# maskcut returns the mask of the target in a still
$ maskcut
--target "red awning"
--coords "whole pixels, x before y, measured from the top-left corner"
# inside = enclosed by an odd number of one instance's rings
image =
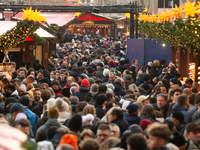
[[[92,16],[88,14],[81,16],[77,19],[83,21],[88,21],[86,20],[90,21],[88,20],[93,21],[107,21],[109,20],[98,17]]]

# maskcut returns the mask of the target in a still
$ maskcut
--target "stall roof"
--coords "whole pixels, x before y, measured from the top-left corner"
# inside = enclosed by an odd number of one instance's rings
[[[45,13],[41,12],[41,15],[45,17],[46,17],[46,22],[49,24],[57,24],[58,26],[62,26],[67,23],[74,19],[75,18],[75,14],[71,13]],[[22,17],[22,13],[24,12],[20,12],[18,13],[13,17],[19,19]]]
[[[17,22],[15,21],[0,21],[0,35],[2,35],[8,31],[9,30],[10,30],[17,25]],[[49,38],[53,38],[56,36],[54,36],[48,32],[41,28],[40,28],[38,29],[37,29],[35,33],[36,33],[41,37]]]

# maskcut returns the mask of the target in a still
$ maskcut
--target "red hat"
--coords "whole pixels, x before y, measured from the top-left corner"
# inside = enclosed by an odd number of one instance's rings
[[[143,130],[144,131],[150,123],[151,125],[152,123],[150,120],[146,119],[142,119],[140,123],[140,126]]]
[[[77,147],[78,143],[78,138],[74,135],[70,134],[66,134],[64,135],[63,135],[60,141],[59,145],[69,144],[69,145],[73,146],[75,150],[78,150],[78,145]]]
[[[81,83],[81,86],[85,86],[90,87],[90,84],[88,80],[87,79],[83,79]]]

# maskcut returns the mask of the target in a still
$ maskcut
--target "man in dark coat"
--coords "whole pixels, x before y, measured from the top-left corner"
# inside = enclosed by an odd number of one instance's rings
[[[122,89],[121,84],[121,79],[116,79],[116,80],[113,84],[115,88],[115,92],[114,90],[116,96],[119,96],[117,97],[122,96],[126,95],[125,90]]]
[[[84,101],[86,95],[90,90],[90,84],[88,80],[87,79],[83,79],[81,83],[80,90],[75,92],[74,95],[75,97],[76,95],[79,99],[79,101]]]
[[[125,115],[124,118],[127,122],[128,120],[129,125],[136,124],[138,124],[139,125],[141,120],[138,116],[138,112],[139,106],[135,104],[129,104],[127,108],[128,112],[129,113]]]
[[[108,122],[114,123],[118,125],[119,126],[121,135],[122,135],[124,131],[128,129],[129,125],[129,123],[123,118],[124,116],[123,111],[119,109],[113,109],[110,115],[108,115]]]
[[[105,95],[103,94],[99,94],[96,99],[96,103],[97,107],[96,108],[96,116],[101,119],[105,114],[103,107],[104,107],[107,102],[107,99]]]

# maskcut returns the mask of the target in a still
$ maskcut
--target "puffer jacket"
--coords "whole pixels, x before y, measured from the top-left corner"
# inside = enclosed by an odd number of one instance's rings
[[[190,118],[198,109],[198,104],[196,104],[192,107],[190,107],[192,108],[188,111],[190,115]]]
[[[134,80],[133,80],[131,75],[129,74],[124,75],[123,77],[125,84],[125,89],[128,90],[129,85],[134,83]]]
[[[39,128],[36,134],[36,138],[35,139],[37,143],[40,141],[42,141],[47,140],[47,136],[46,133],[49,128],[53,126],[57,127],[57,128],[61,127],[60,123],[56,120],[58,119],[53,118],[49,118],[47,122]]]
[[[113,84],[115,87],[115,91],[114,91],[116,96],[118,96],[118,97],[126,95],[125,91],[122,89],[121,85],[122,84],[118,82],[114,82]]]
[[[89,87],[85,86],[81,86],[79,91],[76,91],[74,94],[75,97],[76,95],[79,99],[79,101],[84,101],[86,95],[89,91],[90,90]]]
[[[25,113],[26,115],[28,120],[30,121],[31,125],[32,132],[34,133],[36,123],[39,118],[36,114],[31,111],[31,110],[27,108],[25,109]]]

